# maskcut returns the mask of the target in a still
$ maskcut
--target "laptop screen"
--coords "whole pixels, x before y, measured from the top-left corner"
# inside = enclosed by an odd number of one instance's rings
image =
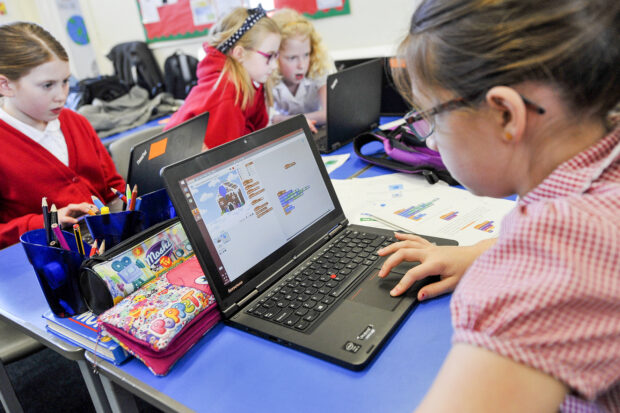
[[[208,250],[219,272],[210,276],[219,278],[224,286],[231,286],[256,265],[334,210],[334,204],[303,129],[299,129],[293,132],[255,148],[243,154],[196,173],[177,182],[181,188]]]

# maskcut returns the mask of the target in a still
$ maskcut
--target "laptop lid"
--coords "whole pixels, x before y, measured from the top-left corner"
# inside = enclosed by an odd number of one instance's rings
[[[127,182],[132,187],[137,184],[139,193],[144,194],[163,188],[164,184],[160,176],[161,168],[201,152],[210,113],[205,112],[136,145],[131,148]]]
[[[347,143],[360,133],[374,129],[379,125],[381,104],[381,98],[383,67],[382,59],[377,59],[350,67],[338,72],[329,75],[327,79],[327,146],[329,150],[333,150]]]
[[[310,133],[304,115],[299,115],[286,121],[274,125],[164,168],[162,174],[168,192],[199,260],[209,279],[211,288],[225,317],[229,318],[247,301],[263,290],[307,256],[307,251],[340,224],[347,222],[316,147],[309,140]]]

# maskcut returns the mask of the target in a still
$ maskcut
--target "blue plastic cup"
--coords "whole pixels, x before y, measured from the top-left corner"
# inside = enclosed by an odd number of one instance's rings
[[[80,266],[84,257],[78,252],[75,238],[73,234],[66,231],[62,231],[71,250],[48,246],[45,228],[25,232],[20,238],[21,243],[30,262],[34,269],[45,297],[53,313],[60,317],[68,317],[83,313],[88,310],[79,289],[79,278]],[[84,244],[85,255],[89,256],[90,248],[89,244]]]
[[[85,216],[86,224],[93,239],[97,240],[99,246],[105,239],[105,248],[108,250],[122,241],[140,232],[144,229],[144,215],[141,211],[125,211],[100,215]]]

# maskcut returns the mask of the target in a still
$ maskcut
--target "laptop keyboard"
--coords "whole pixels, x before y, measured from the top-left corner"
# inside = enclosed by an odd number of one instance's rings
[[[338,235],[333,243],[321,250],[284,278],[268,293],[248,309],[245,313],[261,318],[301,331],[307,330],[341,298],[348,289],[379,257],[375,252],[384,246],[397,241],[396,238],[355,231],[345,230],[343,234]]]

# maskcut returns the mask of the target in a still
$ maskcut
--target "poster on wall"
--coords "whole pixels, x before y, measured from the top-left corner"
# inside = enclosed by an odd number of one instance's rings
[[[74,75],[79,79],[94,77],[99,75],[99,69],[96,60],[94,50],[90,41],[81,11],[78,0],[56,0],[56,3],[60,18],[61,24],[66,32],[66,36],[69,41],[66,45],[71,58],[71,62],[74,68]]]
[[[256,7],[260,2],[266,10],[286,7],[293,8],[311,18],[319,18],[345,14],[349,14],[349,0],[273,0],[269,1],[249,0],[136,0],[140,13],[147,43],[198,37],[208,34],[209,30],[216,21],[236,7]]]

